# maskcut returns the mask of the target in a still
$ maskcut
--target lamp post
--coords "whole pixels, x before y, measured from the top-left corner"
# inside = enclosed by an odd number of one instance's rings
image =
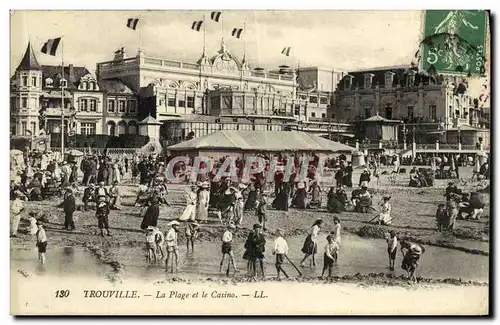
[[[460,125],[457,126],[457,131],[458,149],[460,152],[462,144],[461,137]]]
[[[402,129],[403,135],[403,149],[406,150],[407,148],[407,135],[408,129],[407,131],[406,126],[403,122],[403,131]]]

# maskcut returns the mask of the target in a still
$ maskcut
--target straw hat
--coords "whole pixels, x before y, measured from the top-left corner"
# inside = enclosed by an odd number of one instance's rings
[[[147,230],[152,231],[156,230],[154,229],[156,228],[152,226],[148,226],[147,229]]]
[[[253,229],[263,228],[262,227],[261,225],[256,223],[256,224],[253,225]]]
[[[410,250],[413,252],[411,253],[420,254],[422,253],[422,248],[418,245],[413,244],[413,245],[410,246]]]
[[[177,226],[181,224],[177,221],[175,220],[173,221],[171,221],[168,225],[168,226],[172,226],[177,225]]]

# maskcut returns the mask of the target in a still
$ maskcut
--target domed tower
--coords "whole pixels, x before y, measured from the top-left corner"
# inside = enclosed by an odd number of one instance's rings
[[[14,86],[11,95],[12,99],[11,116],[13,116],[12,124],[12,130],[14,135],[37,135],[39,131],[40,121],[39,122],[40,99],[42,88],[42,69],[35,56],[31,43],[28,43],[25,53],[20,63],[16,69]]]

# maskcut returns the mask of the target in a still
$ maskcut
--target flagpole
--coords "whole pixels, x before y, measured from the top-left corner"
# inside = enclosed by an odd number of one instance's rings
[[[296,72],[294,64],[294,59],[293,52],[292,53],[292,68],[293,86],[293,98],[296,98]],[[293,50],[294,52],[294,48],[292,48],[292,52]]]
[[[254,11],[254,21],[256,28],[257,47],[258,57],[258,63],[259,67],[261,67],[261,63],[260,48],[259,37],[260,27],[257,21],[256,11]]]
[[[206,13],[204,13],[203,18],[203,23],[204,33],[203,31],[204,36],[203,40],[204,42],[203,53],[205,56],[206,52],[206,24],[207,26],[206,19]]]
[[[64,162],[64,105],[64,86],[66,82],[65,83],[61,83],[61,97],[62,101],[61,112],[61,155]],[[64,34],[62,34],[61,39],[61,58],[62,62],[61,73],[61,80],[65,79],[64,78],[64,43],[63,38],[64,40]]]
[[[246,39],[245,35],[243,35],[244,43],[244,58],[246,55]],[[243,34],[246,33],[246,19],[245,17],[244,23]]]
[[[221,11],[221,39],[225,38],[224,37],[224,33],[223,31],[224,25],[224,17]]]
[[[138,35],[139,39],[139,49],[141,53],[143,49],[142,42],[141,28],[139,28],[139,30],[137,31],[139,31]],[[139,21],[141,21],[141,13],[139,13]]]

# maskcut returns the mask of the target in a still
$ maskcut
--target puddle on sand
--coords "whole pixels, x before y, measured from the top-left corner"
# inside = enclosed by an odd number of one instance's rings
[[[39,265],[37,249],[11,249],[11,273],[20,269],[42,276],[47,274],[59,276],[88,275],[98,277],[104,277],[112,271],[109,267],[99,262],[87,249],[71,247],[53,248],[49,246],[46,265]],[[459,278],[466,280],[488,281],[489,257],[471,254],[455,250],[430,246],[426,246],[426,252],[423,256],[418,275],[427,278]],[[387,247],[384,240],[363,238],[345,233],[342,238],[339,260],[334,269],[334,274],[339,276],[358,273],[388,273]],[[202,244],[197,241],[194,253],[187,253],[185,245],[180,244],[179,265],[179,272],[172,275],[188,278],[226,277],[218,272],[221,255],[220,243],[207,242]],[[150,263],[146,261],[146,251],[144,247],[122,246],[114,249],[114,256],[122,265],[122,278],[138,278],[146,280],[159,280],[173,276],[165,271],[165,261]],[[303,256],[301,249],[305,237],[298,236],[286,238],[290,248],[288,256],[305,276],[317,276],[321,275],[326,234],[320,235],[316,267],[299,268],[299,263]],[[274,238],[267,237],[265,266],[266,276],[276,276],[276,271],[274,265],[275,259],[272,253]],[[239,274],[243,276],[246,272],[246,261],[241,258],[244,252],[242,240],[233,243],[237,267],[241,270]],[[297,276],[297,272],[287,260],[283,266],[289,276]],[[397,276],[404,274],[400,267],[403,256],[398,252],[395,272]],[[225,274],[227,261],[222,269]]]
[[[101,277],[112,270],[109,267],[99,262],[87,249],[79,247],[58,247],[50,248],[50,242],[47,249],[45,265],[40,264],[38,260],[38,252],[37,248],[29,249],[11,249],[10,253],[11,257],[10,261],[11,265],[10,267],[12,272],[17,272],[17,270],[26,270],[29,274],[59,276],[84,275],[94,275],[97,277]]]
[[[422,259],[419,276],[430,278],[460,278],[465,280],[488,281],[488,269],[489,258],[485,256],[475,255],[455,250],[430,246],[426,246],[426,252]],[[388,272],[387,244],[384,240],[363,238],[353,235],[343,235],[339,260],[334,269],[334,275],[361,274]],[[221,255],[220,244],[209,242],[196,245],[194,253],[188,253],[184,245],[180,245],[179,264],[179,272],[174,275],[190,278],[225,276],[218,272]],[[115,252],[124,266],[123,273],[123,278],[163,279],[171,274],[165,272],[165,261],[150,263],[146,261],[146,250],[142,247],[121,247]],[[309,267],[302,268],[298,266],[303,256],[301,250],[304,237],[291,237],[287,239],[290,249],[288,256],[305,276],[321,276],[324,247],[326,243],[326,233],[320,237],[319,251],[316,257],[317,266],[313,268]],[[265,268],[267,276],[275,276],[276,272],[274,264],[275,260],[272,252],[274,238],[267,238]],[[246,274],[246,261],[241,258],[244,252],[243,242],[237,242],[233,244],[237,267],[241,270],[239,274]],[[401,268],[402,256],[399,250],[396,262],[396,275],[406,274]],[[297,271],[286,261],[283,267],[290,276],[297,276]],[[225,272],[227,263],[223,265],[223,273]],[[309,266],[308,260],[304,265]]]

